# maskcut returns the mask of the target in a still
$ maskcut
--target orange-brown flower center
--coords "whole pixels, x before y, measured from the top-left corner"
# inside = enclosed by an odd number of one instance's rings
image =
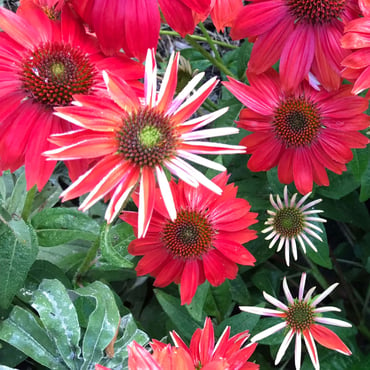
[[[287,0],[287,4],[289,7],[293,16],[295,17],[297,22],[303,22],[313,24],[318,24],[328,23],[334,19],[339,19],[345,7],[346,0],[339,0],[335,1],[329,0]]]
[[[286,315],[286,321],[289,327],[296,331],[303,331],[309,329],[314,322],[314,316],[313,307],[308,303],[301,301],[296,300],[294,303],[289,306],[288,311]]]
[[[118,151],[124,159],[142,167],[147,166],[154,167],[175,154],[178,141],[178,135],[175,128],[170,119],[160,112],[148,107],[142,107],[122,118],[122,128],[117,132],[118,146]]]
[[[276,136],[284,142],[287,147],[300,147],[310,145],[315,140],[319,133],[321,127],[321,121],[319,112],[315,104],[309,101],[304,96],[299,98],[289,98],[282,102],[275,112],[273,123],[272,122]]]
[[[39,46],[25,57],[22,62],[22,66],[21,79],[23,83],[23,87],[27,92],[31,98],[45,105],[50,107],[67,105],[71,103],[73,94],[88,94],[94,82],[96,72],[94,66],[90,61],[88,56],[79,49],[69,44],[48,42]]]
[[[175,256],[181,258],[189,258],[200,257],[211,248],[211,243],[214,232],[212,227],[206,216],[198,211],[182,210],[177,213],[177,218],[173,221],[168,221],[166,225],[164,226],[162,234],[162,239],[167,249]]]

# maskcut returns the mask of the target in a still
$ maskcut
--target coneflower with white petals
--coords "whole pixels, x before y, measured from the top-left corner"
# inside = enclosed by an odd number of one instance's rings
[[[302,197],[298,202],[296,202],[297,192],[289,200],[287,186],[284,187],[284,202],[280,199],[279,195],[276,195],[276,202],[272,194],[270,194],[270,201],[275,210],[266,210],[270,216],[264,224],[269,226],[261,232],[270,234],[264,239],[271,240],[268,248],[272,248],[280,239],[277,249],[277,253],[285,246],[285,260],[288,267],[290,263],[290,250],[291,248],[294,260],[297,260],[297,239],[304,253],[306,253],[306,243],[317,253],[317,249],[307,235],[309,235],[321,241],[323,240],[316,232],[322,233],[322,229],[311,222],[326,222],[326,220],[315,215],[324,211],[311,208],[322,201],[322,199],[318,199],[310,202],[304,205],[304,203],[311,194],[311,192]]]
[[[319,295],[313,296],[316,287],[310,288],[304,297],[304,292],[306,277],[304,272],[301,277],[299,289],[298,298],[293,298],[288,286],[285,276],[283,282],[283,288],[287,301],[287,305],[265,292],[263,294],[266,300],[277,308],[276,310],[267,308],[246,306],[239,307],[242,311],[254,314],[281,318],[283,322],[277,324],[263,331],[251,338],[251,342],[257,342],[283,329],[286,329],[286,335],[277,353],[275,361],[275,365],[279,364],[294,336],[295,336],[295,368],[299,370],[301,365],[302,336],[313,365],[316,370],[320,368],[317,350],[315,343],[316,341],[323,346],[346,355],[351,355],[351,351],[333,331],[321,325],[324,324],[345,327],[351,327],[352,325],[344,321],[332,318],[323,317],[322,313],[335,311],[340,312],[340,308],[328,306],[317,308],[318,304],[324,300],[338,285],[338,282],[330,286]]]

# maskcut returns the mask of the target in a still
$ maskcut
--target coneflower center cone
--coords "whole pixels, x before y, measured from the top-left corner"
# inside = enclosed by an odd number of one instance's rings
[[[275,230],[282,236],[288,238],[293,238],[301,234],[303,230],[304,226],[304,220],[305,220],[304,216],[300,210],[295,208],[285,208],[278,211],[274,217],[273,224]]]
[[[297,22],[303,22],[313,24],[318,24],[328,23],[334,19],[340,18],[341,14],[345,7],[346,0],[340,0],[336,1],[328,0],[287,0],[287,4],[289,7],[293,16],[296,18]]]
[[[314,103],[312,103],[303,97],[298,98],[289,98],[282,102],[275,112],[273,123],[276,136],[285,143],[286,147],[295,147],[306,146],[312,143],[318,135],[321,127],[320,115]]]
[[[69,105],[73,99],[73,94],[88,94],[94,82],[95,74],[95,68],[83,51],[69,44],[48,42],[41,45],[23,58],[21,66],[22,68],[21,77],[23,87],[29,96],[38,102],[50,107]]]
[[[175,128],[170,119],[160,112],[158,112],[151,108],[146,107],[142,107],[122,118],[122,124],[121,128],[117,133],[118,147],[118,151],[125,160],[131,161],[134,165],[155,167],[156,165],[160,165],[167,159],[174,155],[177,146],[178,138]]]
[[[290,305],[286,314],[286,321],[289,327],[296,331],[303,331],[309,329],[314,322],[314,316],[313,309],[310,304],[302,301],[297,301]]]
[[[175,257],[184,258],[190,258],[199,257],[211,248],[211,243],[214,232],[211,225],[206,216],[199,212],[188,210],[182,210],[178,212],[177,217],[174,221],[168,221],[163,230],[162,235],[162,239],[166,247]]]

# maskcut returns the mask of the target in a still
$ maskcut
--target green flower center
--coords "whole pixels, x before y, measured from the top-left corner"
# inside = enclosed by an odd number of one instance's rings
[[[87,55],[79,49],[69,44],[59,43],[46,43],[41,45],[30,53],[23,59],[21,77],[23,87],[30,97],[42,104],[49,107],[69,105],[73,99],[73,94],[89,94],[94,83],[96,71],[94,66],[90,61]]]
[[[305,221],[305,217],[299,209],[295,208],[284,208],[279,210],[274,217],[273,224],[275,230],[282,236],[288,238],[294,238],[302,233],[304,227]]]
[[[133,112],[122,118],[122,124],[121,128],[117,133],[118,147],[118,151],[124,159],[132,162],[132,163],[141,167],[146,166],[154,167],[161,164],[167,159],[174,155],[176,151],[178,140],[178,135],[175,128],[170,119],[160,112],[158,112],[152,108],[144,107],[140,107],[137,111]]]
[[[321,121],[319,112],[314,103],[308,101],[303,97],[298,98],[289,98],[283,102],[281,104],[277,109],[272,123],[276,136],[285,143],[286,147],[300,147],[310,145],[316,138],[319,134],[321,126]]]
[[[340,0],[336,1],[328,0],[287,0],[287,5],[289,6],[291,13],[296,19],[297,22],[303,22],[313,24],[318,24],[328,23],[335,19],[340,18],[343,11],[345,7],[346,0]]]
[[[286,321],[289,327],[296,331],[303,331],[309,329],[314,322],[314,311],[313,307],[309,304],[302,301],[296,301],[288,307],[288,311],[286,315]]]
[[[166,247],[175,257],[186,258],[200,257],[211,248],[211,243],[214,232],[212,227],[206,216],[200,212],[187,210],[181,210],[174,221],[168,221],[166,225],[164,226],[162,234],[162,239]]]

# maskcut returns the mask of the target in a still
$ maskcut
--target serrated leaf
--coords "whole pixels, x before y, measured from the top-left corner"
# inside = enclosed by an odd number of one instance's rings
[[[135,237],[133,233],[132,228],[129,224],[125,223],[121,223],[112,227],[106,226],[103,230],[101,234],[101,241],[100,245],[103,257],[114,266],[124,268],[132,268],[134,265],[132,261],[131,261],[133,257],[129,254],[127,249],[129,244]]]
[[[86,370],[98,363],[104,356],[104,350],[112,340],[115,335],[119,322],[119,312],[113,295],[110,289],[102,283],[98,281],[77,290],[74,292],[81,297],[85,297],[92,298],[95,302],[95,308],[89,317],[82,347],[84,361],[81,367],[81,370]]]
[[[175,326],[176,326],[177,330],[185,340],[190,340],[194,332],[199,326],[197,322],[190,316],[186,308],[180,304],[180,300],[179,299],[167,294],[160,290],[156,289],[154,291],[156,295],[158,301],[163,309],[172,321]]]
[[[29,312],[22,308],[15,306],[8,319],[0,323],[0,339],[1,339],[10,344],[49,369],[61,370],[68,369],[61,361],[56,347],[53,341],[49,338],[45,329],[40,326],[33,315]]]
[[[50,209],[46,209],[32,217],[31,222],[36,231],[40,246],[48,247],[52,247],[66,243],[70,241],[80,239],[94,241],[99,234],[100,229],[99,224],[88,216],[76,210],[69,208],[54,208]]]
[[[38,290],[34,292],[32,305],[37,311],[43,324],[49,335],[53,339],[58,350],[64,361],[70,369],[74,369],[78,370],[80,366],[78,359],[81,351],[79,347],[80,331],[79,323],[76,311],[74,306],[68,295],[66,290],[62,283],[57,280],[52,280],[44,279],[40,285]]]
[[[38,248],[36,235],[34,230],[21,219],[17,220],[11,220],[6,223],[0,223],[0,282],[0,307],[5,308],[9,306],[14,296],[23,285],[29,271],[37,256]]]

